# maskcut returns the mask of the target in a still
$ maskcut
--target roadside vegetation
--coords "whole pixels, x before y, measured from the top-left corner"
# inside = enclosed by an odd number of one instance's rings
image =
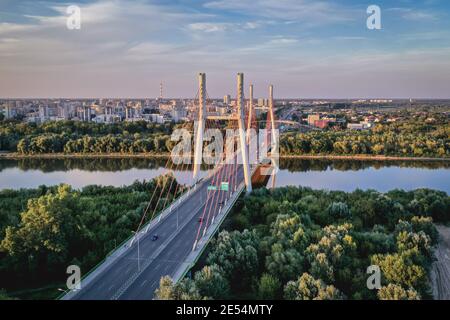
[[[165,194],[170,195],[166,203],[170,203],[175,195],[183,192],[183,187],[178,185],[173,176],[165,175],[147,182],[137,182],[127,187],[104,187],[92,185],[79,190],[74,190],[68,185],[49,187],[43,186],[37,189],[5,190],[0,191],[0,299],[6,297],[12,291],[23,291],[65,282],[67,266],[72,264],[79,265],[84,274],[101,261],[119,244],[132,235],[132,231],[136,229],[153,191],[158,186],[165,186]],[[46,290],[41,298],[48,298],[54,296],[57,288]],[[157,204],[156,199],[150,205],[148,219]],[[163,206],[165,201],[159,201],[158,210]]]
[[[364,191],[358,190],[351,193],[313,190],[306,188],[289,187],[271,190],[259,189],[240,201],[228,220],[227,230],[222,231],[209,246],[209,250],[191,279],[186,278],[174,285],[168,277],[162,278],[156,295],[161,299],[295,299],[427,299],[432,297],[428,275],[433,259],[433,247],[438,243],[438,234],[432,222],[450,222],[450,197],[444,192],[421,189],[409,192],[396,190],[383,194],[372,190]],[[366,272],[370,264],[379,266],[382,274],[380,290],[369,290],[365,284],[369,276]]]

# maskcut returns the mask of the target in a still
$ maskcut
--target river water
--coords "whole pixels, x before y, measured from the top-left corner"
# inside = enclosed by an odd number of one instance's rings
[[[280,169],[276,176],[275,186],[307,186],[316,189],[322,189],[350,191],[357,189],[373,189],[384,192],[397,188],[408,190],[420,188],[427,188],[440,190],[450,193],[450,162],[410,161],[377,161],[281,159],[280,164]],[[173,166],[165,159],[134,158],[112,159],[99,158],[97,159],[42,159],[0,160],[0,189],[34,188],[40,185],[55,185],[63,183],[69,184],[76,188],[80,188],[93,184],[119,186],[132,184],[135,180],[148,180],[167,172]],[[189,184],[193,181],[191,168],[185,168],[173,172],[180,183]],[[204,167],[200,175],[205,175],[210,168]],[[271,179],[267,185],[272,186]]]

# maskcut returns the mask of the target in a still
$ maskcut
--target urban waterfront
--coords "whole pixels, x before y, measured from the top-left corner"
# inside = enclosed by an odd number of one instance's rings
[[[426,188],[444,191],[450,194],[450,163],[445,161],[381,161],[335,160],[282,159],[280,163],[280,169],[276,177],[275,187],[292,186],[302,186],[320,189],[351,191],[358,189],[372,189],[383,192],[395,189],[413,190],[420,188]],[[159,158],[120,158],[74,159],[40,159],[0,160],[0,189],[36,188],[41,185],[49,186],[64,183],[78,189],[88,185],[103,185],[120,186],[129,185],[138,180],[150,180],[160,175],[167,173],[171,166],[167,159]],[[186,169],[174,171],[175,176],[181,184],[187,184],[192,182],[191,167]],[[203,166],[201,175],[205,176],[209,169]],[[272,186],[271,179],[267,186]]]

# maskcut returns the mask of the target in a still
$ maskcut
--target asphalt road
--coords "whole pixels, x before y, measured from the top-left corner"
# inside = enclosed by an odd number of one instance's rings
[[[108,300],[112,299],[129,300],[144,300],[153,299],[155,291],[158,287],[160,278],[167,275],[173,276],[186,258],[191,253],[199,225],[199,220],[203,213],[208,193],[207,188],[216,175],[220,176],[219,171],[196,190],[169,215],[139,239],[139,258],[140,269],[138,269],[138,246],[136,242],[120,257],[108,268],[79,291],[73,299],[82,300]],[[243,182],[243,173],[242,166],[238,166],[236,186]],[[216,198],[224,200],[228,193],[224,191],[216,191]],[[216,205],[210,210],[216,215],[220,206]],[[155,233],[159,236],[158,240],[152,242],[152,237]],[[230,183],[230,193],[235,187]],[[205,215],[204,224],[208,220]],[[209,212],[209,203],[206,212]],[[177,227],[177,215],[178,217],[178,230]]]

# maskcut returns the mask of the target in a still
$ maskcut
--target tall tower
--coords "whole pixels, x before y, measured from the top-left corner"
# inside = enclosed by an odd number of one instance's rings
[[[198,120],[196,126],[194,123],[195,137],[194,164],[193,173],[194,180],[198,180],[198,175],[202,161],[203,147],[203,136],[205,128],[206,110],[206,77],[205,73],[199,73],[198,77],[199,85],[199,101]]]
[[[272,140],[272,145],[277,143],[277,136],[275,131],[275,127],[274,108],[273,89],[273,85],[270,85],[269,88],[269,112],[271,120],[271,124]]]
[[[247,192],[249,194],[252,190],[249,161],[247,144],[246,140],[245,131],[245,127],[244,120],[245,122],[244,107],[244,73],[238,73],[237,78],[237,93],[238,123],[239,131],[240,147],[244,172],[244,178],[246,186]]]
[[[161,80],[160,85],[160,93],[159,100],[163,100],[163,84]]]
[[[250,131],[252,122],[253,112],[253,104],[254,100],[253,95],[253,85],[252,83],[249,87],[249,110],[248,114],[247,133],[247,144],[248,142],[249,144],[251,136],[250,138],[251,133]]]

